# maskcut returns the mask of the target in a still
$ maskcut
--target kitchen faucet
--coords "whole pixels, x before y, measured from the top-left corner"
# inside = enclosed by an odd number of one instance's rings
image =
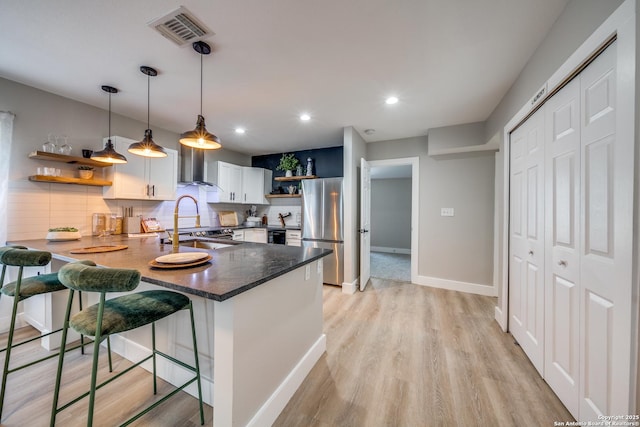
[[[176,201],[174,212],[174,224],[172,241],[172,245],[174,252],[177,252],[179,244],[178,226],[179,212],[179,205],[181,200],[185,198],[189,198],[193,200],[196,206],[196,216],[184,216],[181,218],[191,218],[196,217],[196,222],[195,227],[198,228],[200,227],[200,218],[198,204],[197,200],[193,196],[187,195],[181,195]]]

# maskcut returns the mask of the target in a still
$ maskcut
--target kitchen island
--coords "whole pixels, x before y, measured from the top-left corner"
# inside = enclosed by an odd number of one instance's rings
[[[277,417],[297,388],[325,350],[326,338],[322,331],[322,257],[331,254],[328,250],[248,243],[212,250],[206,250],[180,246],[179,252],[208,252],[212,258],[207,264],[181,269],[153,269],[148,263],[159,256],[173,253],[171,245],[161,245],[156,237],[130,238],[112,235],[109,239],[85,237],[79,241],[51,242],[44,240],[13,241],[8,243],[51,252],[54,259],[51,264],[54,272],[64,263],[84,259],[92,260],[99,266],[138,269],[143,278],[138,290],[151,289],[158,286],[179,291],[189,295],[194,304],[203,386],[203,400],[214,407],[214,426],[270,425]],[[179,315],[157,323],[159,345],[177,358],[187,358],[192,351],[185,333],[188,317]],[[112,349],[127,359],[136,361],[149,353],[150,343],[146,331],[129,331],[112,342]],[[128,245],[127,249],[113,252],[72,255],[71,250],[101,245]],[[186,373],[169,364],[158,367],[159,376],[177,385]],[[63,308],[54,302],[49,311],[63,313]]]

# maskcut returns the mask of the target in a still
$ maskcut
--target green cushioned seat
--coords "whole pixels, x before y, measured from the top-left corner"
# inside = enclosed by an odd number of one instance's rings
[[[66,289],[66,287],[59,281],[57,273],[49,273],[22,279],[20,291],[19,300],[23,300],[32,296]],[[0,291],[5,295],[15,297],[16,283],[15,281],[4,286]]]
[[[29,250],[22,247],[4,247],[0,249],[0,264],[11,266],[20,266],[24,267],[33,266],[46,266],[51,260],[52,256],[50,252],[42,251]]]
[[[122,332],[152,323],[183,309],[188,308],[189,304],[189,298],[176,292],[161,290],[152,290],[117,297],[105,301],[102,323],[102,329],[100,335],[104,336]],[[97,318],[99,304],[95,304],[70,318],[70,326],[81,334],[92,336],[96,336]]]

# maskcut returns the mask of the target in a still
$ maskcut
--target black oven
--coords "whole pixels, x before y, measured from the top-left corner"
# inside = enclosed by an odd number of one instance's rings
[[[285,245],[286,241],[286,231],[284,230],[269,230],[268,233],[268,243],[279,244]]]

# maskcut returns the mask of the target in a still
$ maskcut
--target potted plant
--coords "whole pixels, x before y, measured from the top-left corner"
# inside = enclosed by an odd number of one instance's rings
[[[298,159],[297,159],[293,153],[288,154],[283,154],[280,160],[280,164],[278,165],[277,170],[282,170],[286,171],[285,176],[289,177],[293,176],[293,171],[299,163]]]
[[[85,179],[91,179],[93,176],[93,167],[84,165],[78,167],[78,170],[80,178]]]

